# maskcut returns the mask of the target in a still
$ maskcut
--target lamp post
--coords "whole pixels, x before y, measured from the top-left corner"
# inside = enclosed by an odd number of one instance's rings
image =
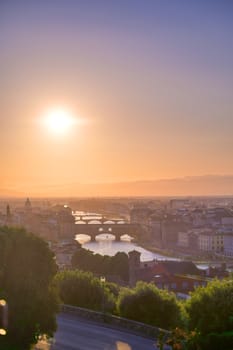
[[[102,294],[103,292],[102,299],[102,307],[103,319],[105,322],[105,285],[106,279],[103,275],[102,277],[101,275],[100,280],[102,287]]]
[[[8,306],[5,300],[3,299],[1,299],[0,302],[0,335],[6,335],[6,330],[8,322]]]

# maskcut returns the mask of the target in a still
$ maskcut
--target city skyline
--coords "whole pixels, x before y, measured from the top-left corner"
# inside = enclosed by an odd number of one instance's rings
[[[93,195],[109,194],[106,184],[114,184],[110,195],[128,195],[134,192],[132,188],[114,185],[130,183],[152,181],[179,179],[189,177],[204,177],[208,174],[222,178],[233,176],[232,152],[233,148],[232,128],[233,46],[232,40],[233,26],[233,5],[228,1],[171,1],[72,1],[42,1],[38,2],[18,1],[2,1],[0,5],[0,40],[2,49],[0,53],[1,70],[0,97],[0,157],[2,164],[0,176],[0,195],[54,195],[54,187],[59,195]],[[64,111],[65,122],[60,118],[60,128],[57,119],[49,125],[43,122],[49,110]],[[232,181],[227,183],[223,193],[219,193],[220,187],[212,183],[212,189],[208,192],[202,184],[200,188],[210,194],[233,194]],[[190,191],[183,193],[176,184],[171,195],[200,194],[190,184]],[[148,195],[148,188],[145,184],[140,190],[140,195]],[[163,186],[156,191],[161,196]],[[162,194],[170,195],[165,187]],[[139,193],[135,184],[135,196]]]

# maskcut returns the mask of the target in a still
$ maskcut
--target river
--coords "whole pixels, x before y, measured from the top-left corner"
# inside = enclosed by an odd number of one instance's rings
[[[94,253],[98,253],[102,255],[107,255],[112,256],[119,252],[123,252],[127,253],[133,250],[138,250],[141,254],[141,261],[150,261],[155,259],[160,260],[177,260],[177,259],[169,257],[159,254],[152,252],[141,247],[132,241],[132,239],[128,236],[124,236],[120,242],[114,240],[114,236],[107,234],[102,234],[97,237],[95,242],[89,240],[86,235],[77,235],[76,237],[77,241],[81,243],[83,248],[88,249],[94,252]]]
[[[133,242],[133,238],[127,235],[122,236],[120,241],[115,241],[115,237],[110,234],[101,233],[101,234],[97,236],[95,242],[90,241],[90,237],[81,234],[76,236],[76,240],[81,243],[83,248],[88,249],[96,253],[103,255],[107,255],[112,256],[119,252],[123,252],[127,253],[133,250],[138,250],[141,254],[141,261],[162,260],[178,260],[178,259],[165,256],[161,254],[155,253],[145,249]],[[102,214],[79,211],[75,211],[73,214],[75,218],[76,224],[85,224],[85,220],[94,220],[93,223],[97,222],[103,218]],[[122,222],[121,218],[118,220]]]

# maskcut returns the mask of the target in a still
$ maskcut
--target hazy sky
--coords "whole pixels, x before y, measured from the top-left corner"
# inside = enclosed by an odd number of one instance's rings
[[[42,0],[36,1],[0,0],[0,151],[1,169],[0,176],[1,186],[19,190],[42,185],[123,181],[147,179],[171,178],[190,175],[217,174],[233,174],[233,0],[140,0]],[[55,133],[40,122],[48,109],[60,107],[71,110],[74,117],[83,121],[64,134]]]

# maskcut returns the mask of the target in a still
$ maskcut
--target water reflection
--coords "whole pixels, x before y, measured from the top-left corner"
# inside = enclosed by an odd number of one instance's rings
[[[111,234],[111,228],[108,228],[107,234],[105,228],[101,227],[99,230],[100,234],[96,236],[95,241],[91,241],[90,236],[83,234],[76,235],[76,240],[82,244],[83,248],[88,249],[96,253],[103,255],[107,255],[112,256],[119,252],[123,252],[128,253],[129,251],[136,250],[141,253],[141,261],[150,261],[154,259],[163,260],[178,260],[174,258],[169,258],[163,255],[151,252],[139,246],[133,242],[133,238],[127,235],[122,235],[120,241],[115,241],[115,236]],[[72,213],[74,214],[76,220],[76,224],[87,222],[90,220],[89,223],[96,223],[103,218],[103,215],[96,213],[91,213],[80,211],[76,211]],[[112,225],[122,224],[126,222],[121,219]]]
[[[97,236],[96,241],[90,241],[90,237],[86,235],[77,235],[76,238],[78,242],[82,244],[83,248],[88,249],[94,252],[94,253],[98,253],[102,255],[107,255],[112,256],[119,252],[123,252],[128,253],[129,251],[136,250],[141,252],[141,261],[149,261],[154,259],[163,260],[167,260],[167,257],[160,254],[154,253],[147,250],[139,246],[131,241],[131,237],[127,235],[121,237],[122,241],[115,241],[115,237],[110,234],[101,234]],[[169,258],[169,260],[178,260],[173,258]]]

